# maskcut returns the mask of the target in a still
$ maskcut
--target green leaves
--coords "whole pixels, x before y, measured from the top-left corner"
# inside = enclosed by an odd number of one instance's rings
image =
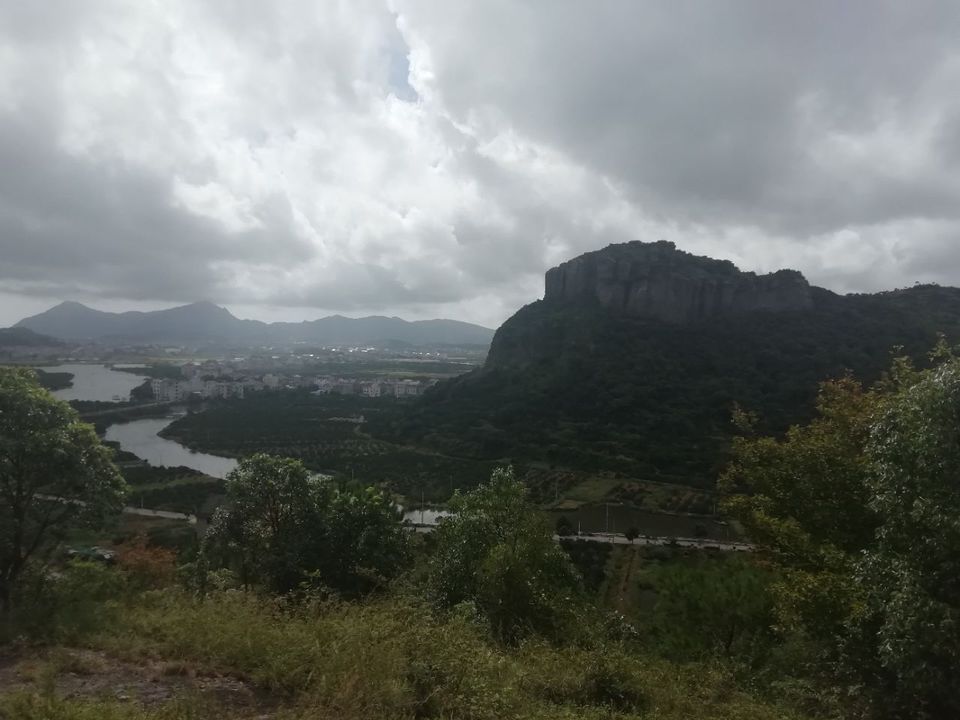
[[[474,603],[499,640],[513,644],[530,631],[555,639],[572,622],[579,604],[580,581],[568,557],[552,538],[552,530],[526,499],[524,486],[514,478],[512,469],[497,469],[488,483],[465,495],[457,494],[451,504],[454,516],[443,520],[436,532],[436,551],[430,566],[429,589],[436,605],[449,609],[461,603]]]
[[[780,627],[814,638],[864,690],[879,717],[960,717],[960,701],[953,686],[960,673],[960,361],[941,343],[931,357],[934,367],[920,371],[906,360],[896,360],[887,376],[868,393],[848,379],[823,385],[817,416],[808,426],[791,428],[784,439],[742,438],[735,443],[735,459],[723,477],[723,486],[731,495],[725,506],[783,569],[785,578],[773,585]]]
[[[101,445],[92,427],[81,422],[74,410],[40,387],[33,372],[25,369],[0,368],[0,605],[7,608],[18,580],[30,561],[51,552],[68,528],[80,525],[97,526],[122,509],[126,485],[112,462],[112,452]]]
[[[326,477],[311,476],[300,461],[259,454],[243,460],[227,479],[227,501],[216,515],[204,543],[206,554],[234,568],[245,585],[263,585],[276,592],[287,592],[312,579],[342,593],[353,595],[368,591],[395,576],[409,562],[409,537],[401,523],[402,515],[388,497],[373,488],[337,490]]]
[[[822,384],[818,402],[818,417],[808,425],[791,427],[783,441],[766,438],[738,438],[734,445],[734,460],[720,479],[721,489],[733,492],[737,500],[730,506],[747,527],[796,561],[804,560],[818,566],[821,560],[815,556],[829,545],[849,553],[861,548],[873,534],[875,522],[867,506],[868,492],[865,486],[866,459],[863,450],[879,400],[875,394],[863,391],[855,381],[846,378]],[[783,522],[790,519],[799,521],[800,525]]]
[[[653,572],[659,597],[653,611],[652,628],[659,645],[669,656],[682,660],[697,660],[713,656],[757,661],[772,647],[774,618],[770,589],[774,574],[740,558],[734,557],[728,559],[708,558],[695,564],[675,563],[658,567]]]
[[[871,669],[886,681],[888,700],[921,716],[942,717],[960,715],[960,702],[952,685],[960,672],[960,467],[960,360],[950,358],[938,367],[917,375],[914,382],[894,393],[872,431],[866,450],[873,464],[867,482],[871,492],[870,505],[880,520],[876,543],[866,549],[855,571],[855,580],[867,589],[865,613],[852,625],[855,632],[876,637],[877,653]]]

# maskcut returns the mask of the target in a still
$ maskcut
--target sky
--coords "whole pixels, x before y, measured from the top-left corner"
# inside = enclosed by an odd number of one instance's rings
[[[686,251],[732,260],[745,270],[799,269],[814,283],[841,292],[865,292],[931,282],[960,286],[960,2],[895,1],[637,0],[206,0],[0,0],[0,327],[68,298],[105,310],[150,309],[209,299],[246,318],[300,320],[331,314],[456,318],[495,327],[522,305],[542,296],[544,270],[578,254],[616,242],[668,239]]]

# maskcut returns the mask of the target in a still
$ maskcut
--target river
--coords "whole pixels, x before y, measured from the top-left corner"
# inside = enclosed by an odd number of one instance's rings
[[[560,516],[565,516],[573,530],[593,533],[622,532],[635,526],[641,535],[684,537],[702,536],[724,541],[737,540],[737,535],[724,523],[719,523],[715,519],[668,515],[616,505],[606,506],[599,504],[564,512],[552,511],[546,513],[552,526]],[[134,454],[153,466],[188,467],[213,477],[223,478],[237,466],[237,460],[190,450],[175,441],[160,437],[158,433],[170,424],[175,417],[142,419],[108,426],[105,435],[105,440],[118,442],[121,448]],[[432,526],[450,512],[442,509],[419,509],[407,507],[402,509],[404,519],[414,524]]]
[[[552,511],[546,513],[552,526],[560,516],[565,516],[574,531],[578,529],[584,532],[624,532],[630,527],[636,527],[642,535],[688,537],[703,536],[719,540],[734,540],[738,538],[727,525],[710,518],[668,515],[616,505],[606,506],[599,504],[563,512]],[[160,437],[158,433],[170,424],[175,417],[142,419],[108,426],[105,435],[105,440],[118,442],[123,450],[129,451],[153,466],[188,467],[213,477],[223,478],[237,466],[237,460],[193,451],[173,440]],[[402,509],[405,520],[415,524],[434,525],[450,511],[439,509],[418,509],[409,507]]]
[[[72,387],[55,391],[53,396],[65,401],[75,400],[116,402],[129,400],[130,392],[143,383],[146,377],[124,372],[118,372],[99,364],[63,364],[55,366],[45,366],[41,369],[50,372],[64,372],[73,374]]]
[[[185,466],[213,477],[223,478],[237,466],[237,460],[193,451],[172,440],[161,437],[157,434],[176,419],[174,417],[141,419],[109,426],[105,433],[105,440],[118,442],[121,448],[138,456],[150,465],[172,467]]]

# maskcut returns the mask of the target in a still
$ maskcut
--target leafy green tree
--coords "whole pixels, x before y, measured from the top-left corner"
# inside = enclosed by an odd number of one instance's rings
[[[325,547],[314,548],[322,579],[332,586],[352,593],[368,591],[382,585],[408,565],[411,559],[410,544],[410,530],[403,525],[401,511],[387,494],[375,488],[366,488],[334,492],[325,518],[326,528],[324,543],[335,551],[329,553]]]
[[[849,677],[858,680],[860,694],[871,702],[874,717],[933,718],[960,716],[960,703],[953,684],[960,671],[960,459],[960,362],[941,345],[934,354],[934,367],[921,371],[899,359],[885,379],[867,393],[848,380],[824,385],[818,417],[806,427],[791,429],[785,439],[750,438],[737,441],[734,461],[723,480],[727,490],[735,493],[725,506],[741,520],[751,535],[783,569],[785,579],[775,585],[780,626],[815,637]]]
[[[774,622],[772,598],[769,587],[773,574],[752,562],[735,557],[727,559],[712,559],[693,565],[674,563],[660,566],[651,572],[658,595],[652,618],[652,631],[662,650],[670,656],[684,660],[715,656],[756,660],[769,650],[774,640],[773,626]]]
[[[0,524],[0,612],[5,613],[10,610],[19,581],[31,563],[49,558],[70,529],[80,527],[99,527],[121,510],[126,486],[112,462],[112,451],[101,444],[91,426],[81,422],[74,410],[41,388],[32,372],[24,369],[0,368]]]
[[[552,638],[558,638],[573,620],[581,599],[580,580],[566,553],[553,540],[548,521],[527,500],[525,486],[514,477],[512,469],[497,469],[487,483],[466,494],[456,493],[450,504],[454,515],[443,520],[435,533],[435,554],[431,561],[428,588],[439,607],[451,608],[461,603],[472,603],[488,621],[495,637],[512,644],[531,631]]]
[[[807,425],[791,427],[783,439],[751,436],[752,418],[739,411],[734,418],[746,435],[734,440],[733,460],[721,478],[720,487],[729,495],[723,507],[741,522],[752,540],[762,546],[784,570],[783,581],[774,584],[780,625],[828,640],[834,638],[858,604],[857,591],[851,577],[857,553],[872,542],[878,521],[869,505],[868,462],[864,449],[882,398],[878,392],[866,391],[851,378],[823,383],[818,398],[816,418]]]
[[[278,591],[286,591],[296,586],[302,578],[302,570],[306,564],[312,535],[320,528],[321,509],[329,504],[330,490],[325,483],[311,475],[299,461],[258,454],[242,460],[226,479],[227,503],[216,512],[204,542],[205,549],[236,568],[244,587],[261,582]]]
[[[960,674],[960,359],[952,359],[923,373],[892,397],[874,426],[866,449],[872,465],[868,480],[870,509],[879,521],[875,540],[864,551],[854,573],[854,582],[865,591],[864,609],[853,618],[854,636],[848,649],[855,664],[890,716],[926,718],[960,717],[960,700],[955,683]]]
[[[235,568],[244,586],[263,585],[276,592],[288,592],[311,578],[348,595],[362,592],[395,576],[409,561],[409,535],[402,525],[402,514],[383,493],[374,489],[337,489],[327,478],[311,475],[300,461],[258,454],[243,460],[226,480],[227,498],[223,507],[217,511],[204,543],[205,556]]]

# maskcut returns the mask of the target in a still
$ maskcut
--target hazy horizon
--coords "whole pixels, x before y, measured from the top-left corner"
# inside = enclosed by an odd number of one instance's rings
[[[283,314],[271,319],[269,309],[253,307],[249,308],[255,315],[258,310],[261,317],[245,314],[243,309],[236,310],[221,303],[213,303],[218,306],[225,309],[239,320],[258,320],[262,322],[294,322],[309,321],[334,316],[340,316],[355,319],[369,317],[381,317],[396,318],[412,322],[420,320],[445,320],[458,321],[458,318],[425,317],[406,317],[381,313],[345,313],[337,312],[321,313],[314,309],[301,309],[304,313],[303,317],[296,316],[291,319],[291,309],[287,308],[277,311]],[[66,299],[68,300],[59,300],[44,306],[39,310],[19,317],[6,324],[2,322],[3,313],[0,309],[0,328],[9,327],[24,319],[45,312],[64,302],[77,302],[91,309],[103,312],[120,313],[128,311],[138,311],[145,312],[166,310],[205,301],[199,300],[166,304],[149,304],[142,307],[129,307],[121,305],[115,309],[110,309],[97,302],[84,302]],[[495,327],[483,326],[495,331]]]

